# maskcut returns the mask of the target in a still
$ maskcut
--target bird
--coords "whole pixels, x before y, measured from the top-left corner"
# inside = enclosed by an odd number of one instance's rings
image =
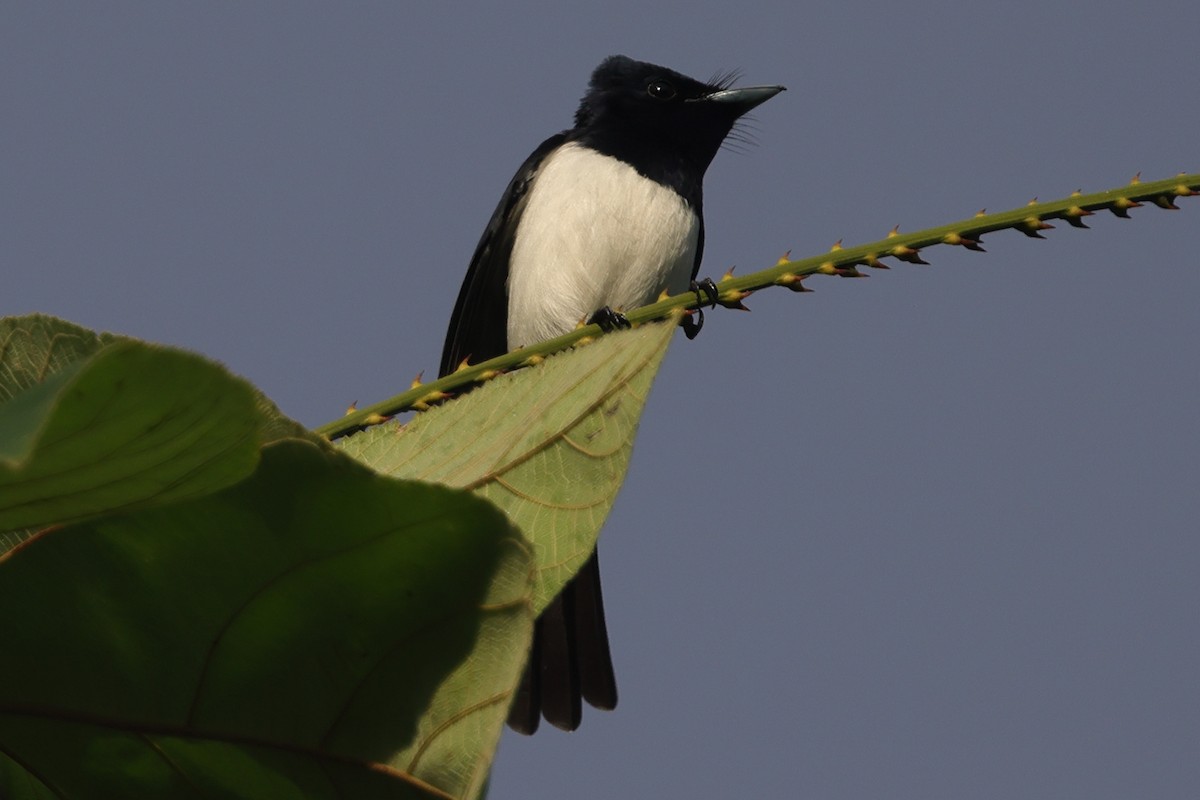
[[[702,183],[706,170],[740,117],[785,89],[777,85],[731,88],[732,76],[703,82],[654,64],[615,54],[603,60],[594,70],[571,127],[548,138],[523,162],[506,188],[475,249],[452,314],[440,362],[440,376],[452,373],[467,361],[478,362],[567,333],[586,320],[608,330],[629,325],[622,312],[654,301],[663,293],[696,292],[697,321],[683,317],[684,332],[692,339],[702,323],[701,300],[718,300],[713,281],[696,282],[704,246]],[[617,695],[600,585],[598,556],[595,551],[535,622],[533,644],[506,720],[511,729],[527,735],[537,731],[541,717],[561,730],[574,731],[581,723],[583,699],[597,709],[615,709]]]

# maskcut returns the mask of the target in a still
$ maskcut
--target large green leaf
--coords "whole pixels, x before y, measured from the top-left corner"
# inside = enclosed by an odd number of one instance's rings
[[[623,481],[643,405],[676,326],[672,323],[644,325],[635,330],[603,336],[584,347],[552,356],[536,367],[497,378],[463,396],[415,417],[405,425],[394,423],[376,426],[340,441],[344,450],[382,473],[469,488],[504,509],[536,547],[538,571],[535,606],[539,612],[587,558]]]
[[[531,632],[529,550],[501,512],[463,491],[387,479],[311,443],[288,441],[267,447],[253,477],[215,494],[43,531],[0,558],[0,797],[134,798],[185,797],[357,798],[471,796],[481,791]]]
[[[46,315],[35,314],[26,316],[0,318],[0,404],[41,383],[47,378],[96,353],[103,347],[121,339],[113,334],[99,334],[74,324]]]
[[[258,409],[255,389],[219,365],[183,351],[112,337],[100,337],[74,325],[43,316],[0,320],[0,489],[0,532],[66,522],[104,512],[164,504],[216,491],[249,475],[257,462],[266,417]]]

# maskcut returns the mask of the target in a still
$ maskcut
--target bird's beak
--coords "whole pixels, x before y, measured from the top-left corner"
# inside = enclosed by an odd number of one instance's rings
[[[747,112],[770,99],[787,88],[783,86],[776,85],[774,86],[757,86],[722,90],[697,99],[700,101],[727,104],[738,111],[739,115]]]

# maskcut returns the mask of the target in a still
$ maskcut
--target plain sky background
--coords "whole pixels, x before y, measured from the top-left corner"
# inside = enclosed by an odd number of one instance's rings
[[[587,712],[578,733],[504,734],[491,797],[1192,798],[1200,796],[1200,267],[1200,197],[1174,212],[1140,208],[1132,221],[1097,215],[1089,232],[1060,226],[1040,242],[1009,232],[986,237],[987,255],[934,247],[929,268],[903,265],[865,280],[811,279],[812,295],[770,290],[749,299],[753,314],[713,311],[700,339],[675,341],[644,416],[629,476],[601,540],[607,608],[622,701],[615,713]],[[567,126],[593,66],[617,51],[703,77],[740,67],[742,83],[783,83],[790,89],[756,111],[757,146],[719,154],[706,180],[706,274],[766,267],[787,249],[798,257],[880,238],[896,223],[907,231],[1042,199],[1200,170],[1200,3],[1168,2],[666,2],[597,3],[6,3],[0,11],[0,315],[44,311],[93,327],[187,347],[225,362],[310,426],[402,390],[419,370],[434,375],[446,323],[474,244],[510,176],[541,139]]]

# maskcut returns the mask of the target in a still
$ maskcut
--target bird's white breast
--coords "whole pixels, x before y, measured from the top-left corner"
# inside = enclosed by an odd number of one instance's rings
[[[573,142],[558,149],[543,161],[532,183],[515,236],[508,280],[508,347],[526,346],[567,332],[605,305],[617,310],[629,310],[655,300],[664,288],[674,295],[686,289],[691,278],[700,227],[698,217],[678,193],[642,176],[626,163]]]

